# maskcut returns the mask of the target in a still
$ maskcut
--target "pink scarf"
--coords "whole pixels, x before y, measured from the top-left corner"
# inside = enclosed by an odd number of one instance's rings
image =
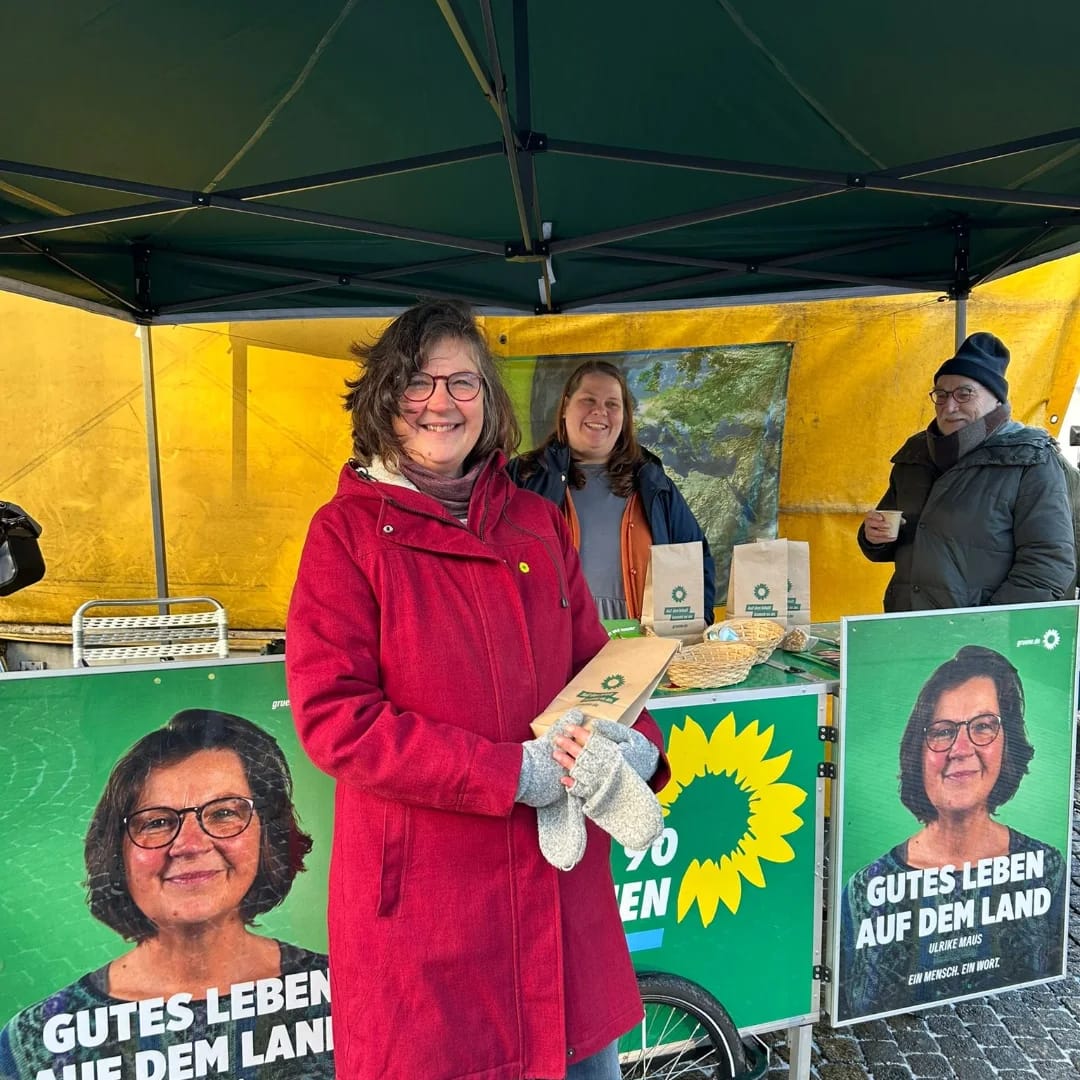
[[[401,473],[415,485],[417,489],[435,499],[454,517],[464,521],[467,517],[470,499],[478,476],[487,463],[488,458],[480,460],[466,473],[460,477],[452,477],[430,470],[403,456],[398,466]]]

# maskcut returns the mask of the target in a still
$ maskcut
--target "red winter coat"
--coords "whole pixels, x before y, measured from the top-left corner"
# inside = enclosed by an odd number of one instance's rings
[[[471,498],[468,529],[425,494],[342,471],[337,496],[314,516],[304,550],[287,623],[286,665],[292,709],[303,745],[315,763],[337,779],[329,916],[336,1073],[343,1080],[510,1080],[564,1077],[566,1066],[598,1051],[641,1019],[642,1009],[615,900],[608,836],[590,822],[586,856],[570,873],[556,871],[538,851],[536,811],[514,801],[529,724],[607,640],[560,514],[553,504],[510,483],[498,459],[482,472]],[[638,726],[659,745],[662,736],[646,713]],[[667,781],[663,757],[654,784]]]

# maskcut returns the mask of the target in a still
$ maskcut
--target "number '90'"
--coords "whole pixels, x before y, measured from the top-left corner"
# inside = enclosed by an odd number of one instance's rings
[[[670,863],[676,854],[678,843],[678,836],[676,830],[672,828],[665,828],[660,836],[649,848],[643,851],[635,851],[628,848],[623,848],[628,860],[627,872],[632,872],[638,869],[648,855],[653,865],[657,867],[662,867]]]

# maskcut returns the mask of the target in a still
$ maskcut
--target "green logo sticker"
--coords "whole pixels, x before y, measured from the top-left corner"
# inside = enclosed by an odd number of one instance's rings
[[[765,600],[770,594],[770,590],[767,584],[761,582],[754,586],[753,592],[755,597],[759,600]]]
[[[602,688],[609,691],[616,690],[625,685],[625,678],[620,674],[615,673],[605,677],[601,682]]]
[[[687,595],[687,590],[680,585],[672,589],[671,596],[672,600],[680,604],[684,601]]]

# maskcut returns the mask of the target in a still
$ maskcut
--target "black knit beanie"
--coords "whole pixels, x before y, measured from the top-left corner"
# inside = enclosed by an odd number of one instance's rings
[[[971,335],[963,342],[954,356],[946,361],[934,375],[935,381],[943,375],[963,375],[975,380],[988,389],[998,401],[1005,402],[1008,396],[1008,383],[1003,375],[1010,361],[1009,350],[999,338],[989,332],[979,332]]]

